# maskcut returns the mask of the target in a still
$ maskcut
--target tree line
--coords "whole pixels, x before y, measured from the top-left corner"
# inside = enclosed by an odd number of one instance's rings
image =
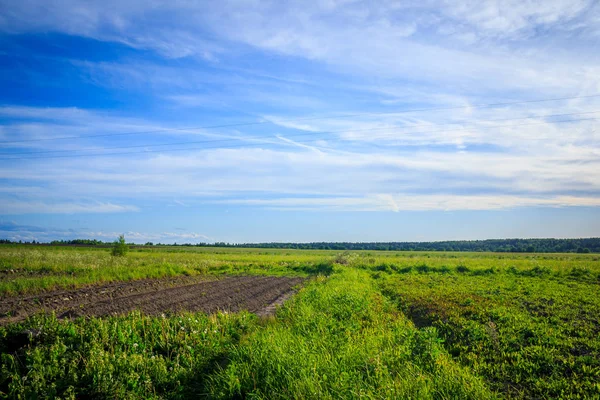
[[[410,242],[323,242],[301,243],[253,243],[231,244],[227,243],[199,244],[204,246],[227,247],[271,248],[290,249],[335,250],[371,250],[394,251],[453,251],[476,252],[534,252],[581,253],[600,252],[600,238],[583,238],[581,239],[498,239],[462,241]]]
[[[553,239],[501,239],[423,242],[322,242],[300,243],[271,242],[267,243],[228,243],[224,242],[208,243],[199,243],[167,244],[147,242],[143,246],[174,246],[197,247],[221,247],[244,248],[327,250],[371,250],[394,251],[453,251],[476,252],[532,252],[549,253],[553,252],[560,253],[600,253],[600,238],[562,239]],[[0,244],[15,244],[19,243],[32,244],[40,244],[60,246],[108,246],[114,243],[87,239],[63,240],[55,240],[48,243],[13,241],[2,239]],[[131,246],[142,246],[132,243],[126,243]]]

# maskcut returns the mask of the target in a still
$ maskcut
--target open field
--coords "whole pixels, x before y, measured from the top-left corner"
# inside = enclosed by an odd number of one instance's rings
[[[131,250],[126,257],[112,257],[107,248],[0,245],[0,296],[29,293],[60,288],[73,288],[95,283],[179,276],[220,275],[224,274],[305,276],[317,274],[330,274],[332,262],[364,266],[370,268],[380,269],[390,265],[399,270],[411,268],[418,272],[423,268],[455,268],[463,265],[475,274],[491,269],[502,273],[525,272],[542,267],[548,270],[552,277],[571,277],[579,271],[585,271],[600,281],[600,254],[555,254],[423,252],[360,251],[346,252],[323,250],[260,249],[175,247],[150,247]]]
[[[0,246],[0,291],[2,310],[16,320],[0,328],[0,397],[49,397],[184,398],[192,396],[215,398],[535,398],[600,398],[600,257],[596,254],[532,254],[304,251],[267,249],[155,248],[133,250],[125,257],[111,257],[107,249]],[[301,288],[270,317],[264,318],[251,314],[288,293],[298,283]],[[58,315],[31,315],[40,310],[56,310]],[[227,309],[231,312],[202,313],[216,310]]]

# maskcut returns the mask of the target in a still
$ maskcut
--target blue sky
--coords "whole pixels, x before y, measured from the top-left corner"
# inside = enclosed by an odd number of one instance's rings
[[[600,237],[600,9],[597,1],[406,1],[372,2],[350,1],[286,1],[154,2],[125,0],[105,2],[0,0],[0,237],[15,240],[85,238],[112,240],[120,233],[135,242],[380,241],[409,241],[519,237]]]

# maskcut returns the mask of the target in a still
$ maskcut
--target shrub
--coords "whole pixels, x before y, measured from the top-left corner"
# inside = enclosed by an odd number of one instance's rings
[[[125,240],[124,235],[120,235],[117,241],[114,242],[111,250],[111,254],[114,256],[125,256],[125,255],[129,249],[127,245]]]
[[[462,265],[458,265],[457,267],[456,265],[456,271],[460,273],[465,273],[470,271],[470,269],[466,266]]]

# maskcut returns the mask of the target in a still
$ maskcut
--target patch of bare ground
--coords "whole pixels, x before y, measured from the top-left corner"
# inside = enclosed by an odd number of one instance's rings
[[[294,287],[302,282],[304,278],[257,276],[236,276],[223,278],[195,277],[183,277],[163,279],[150,279],[127,282],[119,282],[92,286],[71,290],[54,291],[36,295],[5,297],[0,304],[0,325],[21,321],[34,313],[46,313],[55,312],[59,317],[100,316],[124,314],[130,311],[137,310],[149,315],[155,315],[184,311],[212,313],[221,310],[233,312],[245,310],[264,316],[274,312],[277,305],[282,303],[294,292]]]

